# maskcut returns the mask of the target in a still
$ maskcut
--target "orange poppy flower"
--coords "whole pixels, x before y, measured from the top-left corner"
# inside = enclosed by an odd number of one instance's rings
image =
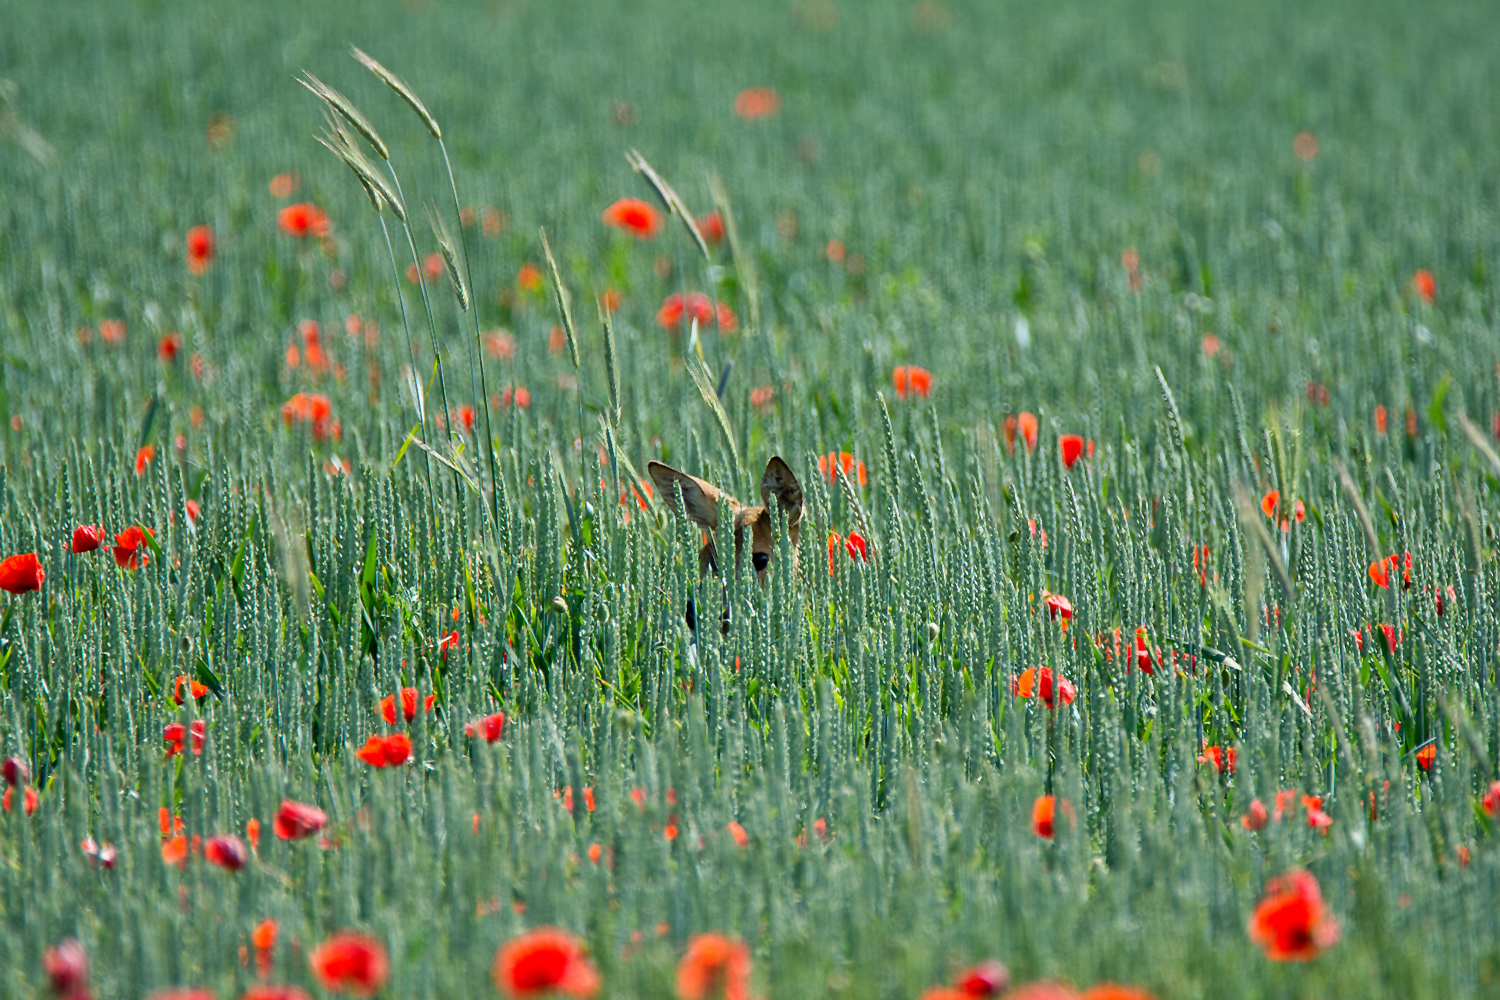
[[[1032,813],[1032,824],[1033,832],[1038,836],[1049,840],[1053,838],[1055,832],[1054,825],[1056,805],[1055,795],[1044,795],[1037,798],[1034,803]]]
[[[268,184],[270,194],[275,198],[280,199],[286,198],[295,192],[300,182],[299,175],[294,172],[286,172],[275,175]]]
[[[465,724],[465,734],[471,737],[482,737],[486,742],[493,743],[498,741],[503,735],[506,719],[504,712],[497,712]]]
[[[126,339],[127,329],[125,322],[117,319],[111,319],[100,322],[99,331],[102,339],[107,343],[113,345],[119,345]]]
[[[347,992],[358,997],[370,997],[379,992],[389,978],[390,966],[386,947],[380,940],[350,930],[334,934],[309,953],[308,959],[311,970],[322,986],[332,992]]]
[[[1436,283],[1433,273],[1426,269],[1418,269],[1411,280],[1413,289],[1423,302],[1430,305],[1435,301]]]
[[[1387,433],[1388,421],[1386,406],[1381,405],[1376,405],[1374,413],[1374,418],[1376,430],[1379,435],[1383,436]]]
[[[1240,819],[1242,827],[1251,831],[1259,831],[1266,826],[1268,818],[1266,807],[1259,799],[1253,799],[1249,805],[1246,812]]]
[[[301,239],[312,237],[321,238],[329,235],[329,223],[326,214],[319,208],[311,203],[304,202],[287,206],[280,210],[277,217],[278,225],[285,234]]]
[[[496,955],[492,970],[495,983],[502,992],[513,998],[535,997],[556,991],[575,998],[589,998],[597,993],[601,983],[599,974],[586,955],[581,941],[573,935],[557,928],[543,927],[524,933],[501,946]]]
[[[749,837],[747,831],[738,822],[732,821],[727,825],[727,830],[738,847],[745,848],[749,842]]]
[[[645,240],[655,239],[662,227],[661,215],[655,207],[646,201],[636,198],[622,198],[610,205],[602,214],[603,223]]]
[[[203,275],[208,269],[215,254],[215,241],[213,229],[206,225],[197,225],[188,230],[186,237],[186,261],[189,272],[194,275]]]
[[[299,986],[265,983],[256,983],[247,988],[240,996],[238,1000],[312,1000],[311,995]]]
[[[1307,871],[1295,870],[1269,882],[1265,896],[1255,909],[1249,921],[1248,930],[1251,940],[1262,948],[1267,957],[1275,961],[1308,961],[1339,939],[1339,925],[1327,912],[1316,879]]]
[[[1304,130],[1295,134],[1293,141],[1293,150],[1296,157],[1304,162],[1310,162],[1316,157],[1319,147],[1318,139],[1312,132]]]
[[[608,313],[614,313],[619,311],[623,301],[622,293],[615,289],[611,288],[605,290],[600,297],[600,304],[604,311]]]
[[[772,401],[774,393],[773,387],[769,385],[766,385],[753,388],[750,397],[750,402],[755,408],[763,410],[767,408]]]
[[[911,391],[925,399],[930,397],[932,386],[932,373],[926,369],[914,366],[909,366],[907,374],[908,383]]]
[[[204,844],[204,856],[206,861],[231,872],[239,871],[245,864],[248,856],[245,844],[240,838],[232,834],[223,834],[208,839]]]
[[[544,283],[542,273],[536,265],[528,262],[523,264],[518,271],[516,280],[518,288],[523,292],[538,294],[543,291]]]
[[[1139,988],[1122,986],[1114,983],[1105,982],[1093,985],[1080,996],[1078,1000],[1154,1000],[1153,994]]]
[[[173,679],[173,700],[178,705],[183,704],[183,688],[187,688],[189,696],[195,700],[201,698],[209,692],[207,686],[184,675],[179,675]]]
[[[147,1000],[215,1000],[215,994],[210,990],[203,988],[184,987],[156,991],[148,995]]]
[[[40,565],[35,552],[9,556],[0,562],[0,588],[13,594],[19,594],[39,590],[45,579],[45,572]]]
[[[322,830],[327,823],[327,814],[314,806],[290,800],[283,800],[273,822],[273,830],[278,838],[289,841],[307,838]]]
[[[988,959],[960,972],[955,979],[955,986],[960,993],[970,998],[983,998],[995,996],[1005,992],[1009,985],[1010,975],[1006,966],[997,960]]]
[[[734,103],[734,112],[743,119],[754,120],[776,115],[779,111],[781,106],[780,96],[775,89],[768,87],[757,87],[743,90],[737,96]]]
[[[1005,994],[1006,1000],[1079,1000],[1078,994],[1068,986],[1052,981],[1036,981],[1018,986]]]
[[[1028,451],[1034,451],[1037,445],[1039,426],[1037,417],[1032,413],[1023,411],[1016,417],[1015,430],[1019,432]],[[1014,441],[1014,432],[1011,432],[1011,440]]]
[[[1237,757],[1237,751],[1234,747],[1224,748],[1217,745],[1204,747],[1204,752],[1198,759],[1198,763],[1212,763],[1216,770],[1220,774],[1228,773],[1232,774],[1236,771]]]
[[[116,535],[113,550],[114,559],[120,567],[133,570],[145,567],[149,562],[148,546],[145,539],[148,532],[154,536],[149,528],[145,533],[139,526],[133,525]]]
[[[165,840],[161,846],[161,855],[164,864],[169,866],[174,865],[185,868],[188,856],[188,838],[184,835],[178,835]]]
[[[1430,771],[1437,755],[1437,747],[1435,743],[1430,743],[1419,750],[1416,755],[1416,760],[1422,771]]]
[[[749,980],[752,966],[749,950],[743,942],[714,933],[705,933],[696,936],[691,940],[677,970],[676,992],[679,1000],[750,1000]]]
[[[1132,293],[1139,293],[1141,289],[1141,278],[1139,268],[1140,261],[1139,254],[1134,246],[1124,248],[1121,257],[1122,266],[1126,272],[1129,288]]]
[[[137,476],[143,475],[147,467],[154,457],[156,449],[154,445],[145,445],[138,449],[133,462],[134,470]]]
[[[400,692],[402,715],[407,722],[411,722],[415,718],[419,694],[415,687],[404,687]],[[380,702],[382,715],[386,722],[392,725],[396,724],[395,707],[395,695],[388,695]],[[424,715],[432,710],[435,701],[435,695],[428,695],[422,701]]]
[[[246,822],[246,835],[250,842],[252,851],[258,851],[260,828],[260,823],[258,819],[252,818]]]
[[[1261,499],[1260,506],[1265,516],[1269,518],[1274,518],[1279,504],[1281,495],[1279,490],[1270,490]]]
[[[1072,434],[1063,434],[1058,438],[1061,458],[1065,467],[1071,469],[1081,456],[1084,450],[1084,440],[1080,435]]]
[[[513,360],[516,352],[516,341],[514,336],[507,331],[501,330],[492,332],[486,335],[486,350],[491,356],[505,360]]]
[[[725,227],[721,214],[716,210],[696,219],[699,230],[707,243],[716,245],[723,240],[725,233]]]
[[[263,977],[269,976],[272,965],[272,954],[278,934],[278,924],[274,919],[268,918],[257,925],[251,934],[251,943],[256,948],[257,966],[257,971]]]

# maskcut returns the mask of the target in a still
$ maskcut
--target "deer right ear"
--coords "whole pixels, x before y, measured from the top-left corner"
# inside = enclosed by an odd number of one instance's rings
[[[717,528],[720,492],[718,488],[707,482],[653,460],[647,463],[647,471],[661,497],[675,512],[674,483],[680,487],[687,516],[690,520],[711,531]]]

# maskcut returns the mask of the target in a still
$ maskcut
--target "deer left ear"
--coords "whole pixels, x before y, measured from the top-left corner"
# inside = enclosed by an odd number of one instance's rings
[[[773,456],[767,464],[760,485],[761,500],[768,508],[774,500],[783,512],[789,527],[794,527],[800,522],[803,512],[803,493],[800,484],[786,462],[778,456]]]

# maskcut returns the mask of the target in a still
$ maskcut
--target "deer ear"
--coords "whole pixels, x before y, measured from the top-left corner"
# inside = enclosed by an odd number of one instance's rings
[[[778,456],[773,456],[768,462],[760,484],[761,501],[769,508],[774,499],[787,519],[788,527],[796,526],[800,521],[803,511],[803,493],[800,484],[786,462]]]
[[[717,527],[720,492],[718,487],[654,460],[648,463],[647,470],[656,488],[666,503],[675,510],[674,483],[680,487],[688,519],[712,531]]]

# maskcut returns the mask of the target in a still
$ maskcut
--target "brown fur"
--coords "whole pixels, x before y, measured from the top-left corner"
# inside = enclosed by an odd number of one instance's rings
[[[657,490],[670,507],[675,503],[673,484],[680,486],[687,517],[710,533],[710,538],[700,552],[700,576],[718,570],[712,533],[717,529],[720,496],[727,498],[734,520],[736,566],[741,559],[747,534],[758,580],[764,585],[774,549],[773,527],[775,520],[769,508],[774,501],[785,515],[796,569],[796,549],[800,536],[800,523],[805,511],[801,486],[788,465],[777,455],[768,462],[760,484],[762,505],[747,506],[710,483],[655,461],[648,462],[647,470]]]

